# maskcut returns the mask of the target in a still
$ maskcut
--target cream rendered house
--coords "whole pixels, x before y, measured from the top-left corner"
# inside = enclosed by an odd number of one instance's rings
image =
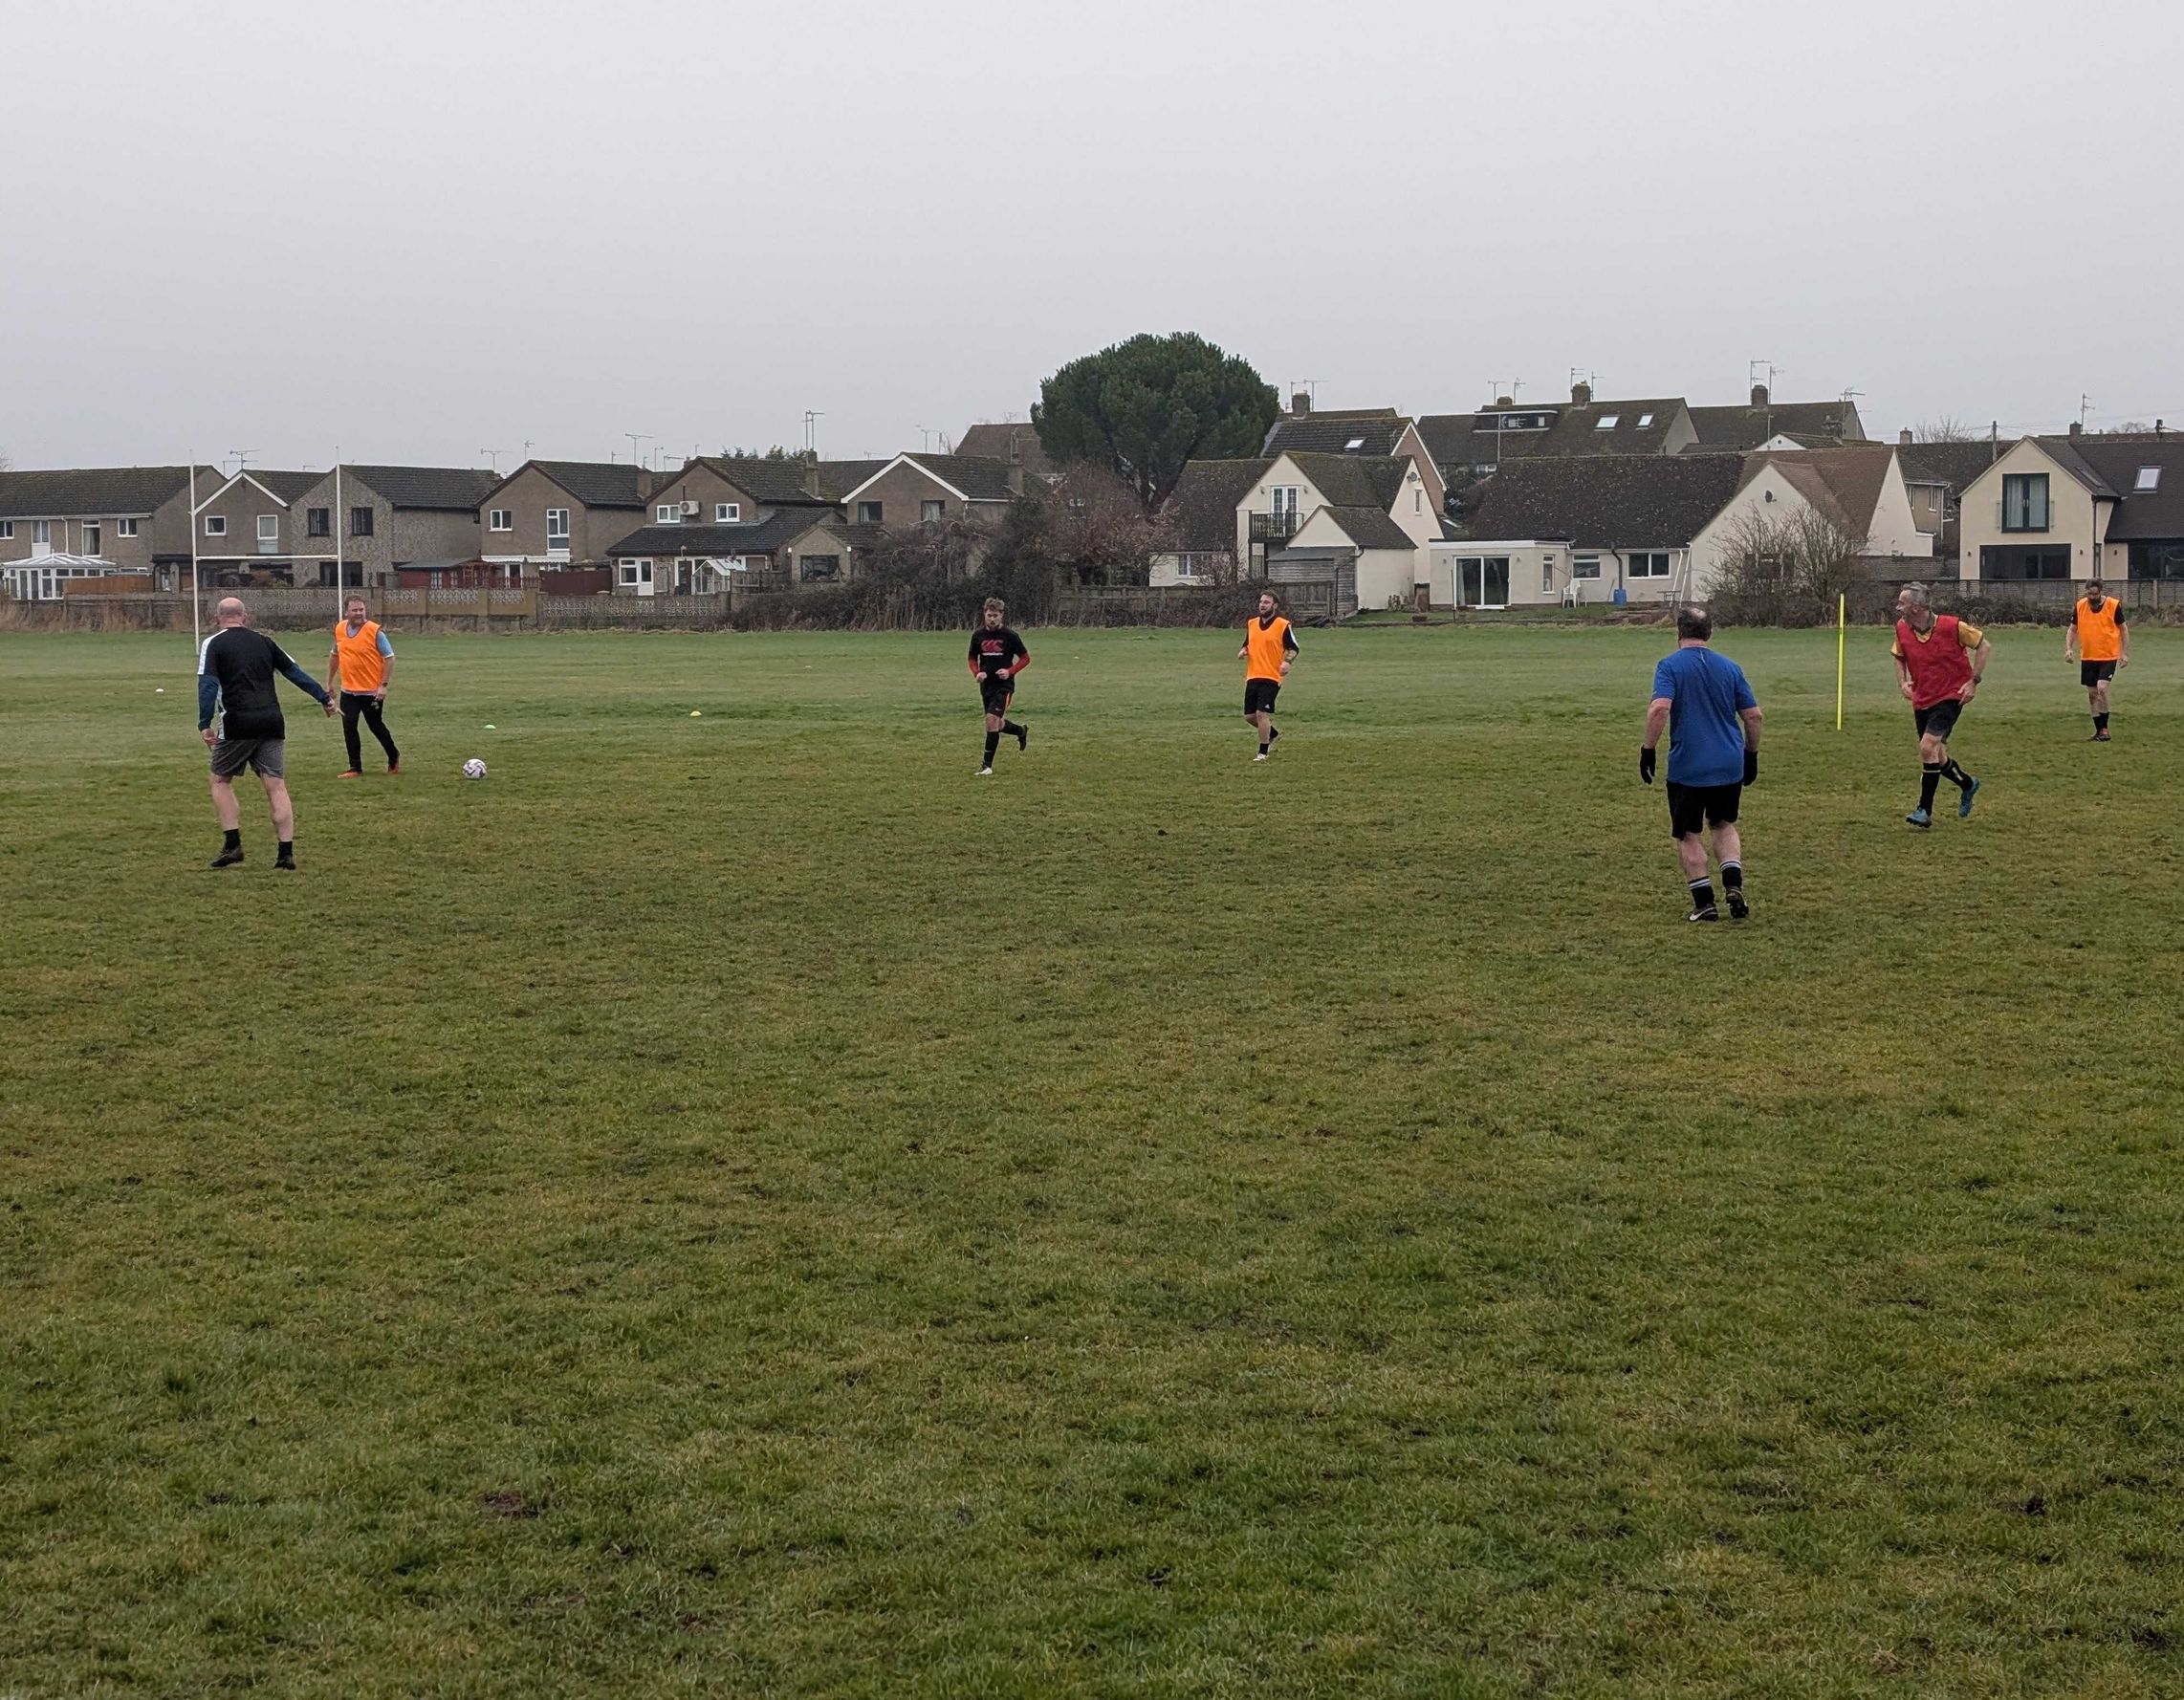
[[[1959,574],[1966,580],[2123,580],[2184,576],[2184,438],[2161,432],[2151,436],[2106,438],[2077,435],[2021,439],[1965,488],[1959,506]]]
[[[1413,454],[1380,456],[1299,451],[1278,454],[1237,501],[1234,519],[1236,556],[1249,578],[1267,578],[1273,558],[1290,548],[1360,548],[1361,558],[1356,605],[1365,610],[1409,603],[1413,585],[1424,574],[1427,548],[1443,535],[1437,476],[1429,481],[1430,463]],[[1395,565],[1397,551],[1386,530],[1355,518],[1349,523],[1370,530],[1372,562],[1362,561],[1365,547],[1356,539],[1312,544],[1299,540],[1308,523],[1327,509],[1338,512],[1314,530],[1313,536],[1350,530],[1341,514],[1362,510],[1375,512],[1409,541],[1409,576]]]
[[[1885,444],[1751,454],[1745,460],[1741,485],[1732,499],[1692,541],[1693,583],[1699,594],[1710,593],[1714,577],[1753,526],[1791,521],[1802,512],[1818,512],[1862,540],[1861,555],[1872,561],[1930,561],[1934,534],[1920,525],[1895,448]],[[1903,576],[1913,577],[1927,569],[1918,567]]]

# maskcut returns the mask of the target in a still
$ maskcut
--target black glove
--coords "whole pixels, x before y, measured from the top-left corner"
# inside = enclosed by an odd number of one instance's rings
[[[1656,771],[1656,752],[1653,748],[1642,747],[1639,759],[1639,774],[1643,782],[1649,785],[1653,782]]]
[[[1748,786],[1756,784],[1758,773],[1758,757],[1757,752],[1747,749],[1744,754],[1742,785]]]

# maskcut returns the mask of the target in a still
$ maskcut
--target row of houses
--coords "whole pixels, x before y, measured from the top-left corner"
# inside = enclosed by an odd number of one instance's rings
[[[2184,440],[2166,432],[1962,443],[1867,442],[1851,402],[1777,403],[1758,386],[1743,407],[1693,407],[1677,397],[1598,402],[1582,382],[1566,406],[1518,406],[1508,398],[1476,414],[1409,417],[1391,408],[1318,413],[1299,395],[1254,458],[1190,463],[1169,504],[1170,548],[1153,561],[1156,585],[1241,578],[1338,582],[1344,607],[1472,606],[1671,600],[1705,593],[1734,555],[1812,514],[1849,537],[1876,576],[1987,579],[2184,578]]]
[[[1019,446],[1012,458],[1002,455],[906,453],[884,459],[831,461],[783,456],[699,456],[669,471],[631,464],[532,460],[504,477],[479,469],[345,465],[326,471],[172,467],[0,471],[0,584],[18,599],[54,599],[73,578],[141,576],[162,590],[187,586],[193,567],[203,585],[356,583],[367,587],[519,584],[579,567],[603,570],[614,589],[637,596],[710,593],[749,573],[786,585],[841,581],[888,530],[993,516],[1042,481]]]

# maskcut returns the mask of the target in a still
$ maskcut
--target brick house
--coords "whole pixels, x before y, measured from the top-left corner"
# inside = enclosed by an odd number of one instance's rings
[[[186,582],[189,547],[190,469],[186,467],[0,470],[0,566],[22,596],[56,597],[61,578],[105,573],[149,575],[165,589]],[[215,467],[196,469],[196,486],[201,497],[218,490],[225,477]]]
[[[533,459],[498,482],[479,499],[476,553],[485,563],[513,569],[515,578],[575,564],[599,565],[608,560],[613,544],[645,522],[649,499],[662,475],[633,464],[563,462]]]
[[[200,581],[208,586],[298,583],[295,563],[301,526],[295,501],[317,485],[324,474],[315,471],[244,468],[208,493],[200,491],[196,531]]]
[[[478,555],[480,539],[479,503],[498,481],[491,471],[474,469],[343,465],[337,473],[329,471],[295,499],[293,511],[299,518],[292,544],[301,576],[320,584],[334,584],[339,557],[341,582],[382,588],[399,582],[399,568],[417,562],[469,559]]]
[[[981,457],[904,452],[895,457],[841,494],[850,523],[893,529],[962,519],[997,523],[1013,500],[1024,493],[1026,472],[1022,467]]]

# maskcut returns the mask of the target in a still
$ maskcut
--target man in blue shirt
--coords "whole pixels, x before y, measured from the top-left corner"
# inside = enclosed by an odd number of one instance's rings
[[[1671,740],[1667,791],[1673,838],[1692,897],[1691,922],[1711,923],[1718,921],[1703,828],[1710,826],[1731,917],[1747,917],[1738,820],[1741,789],[1757,780],[1761,710],[1740,666],[1709,648],[1713,621],[1704,607],[1684,607],[1676,612],[1678,648],[1657,665],[1639,762],[1641,780],[1649,785],[1655,776],[1657,746],[1665,729]]]

